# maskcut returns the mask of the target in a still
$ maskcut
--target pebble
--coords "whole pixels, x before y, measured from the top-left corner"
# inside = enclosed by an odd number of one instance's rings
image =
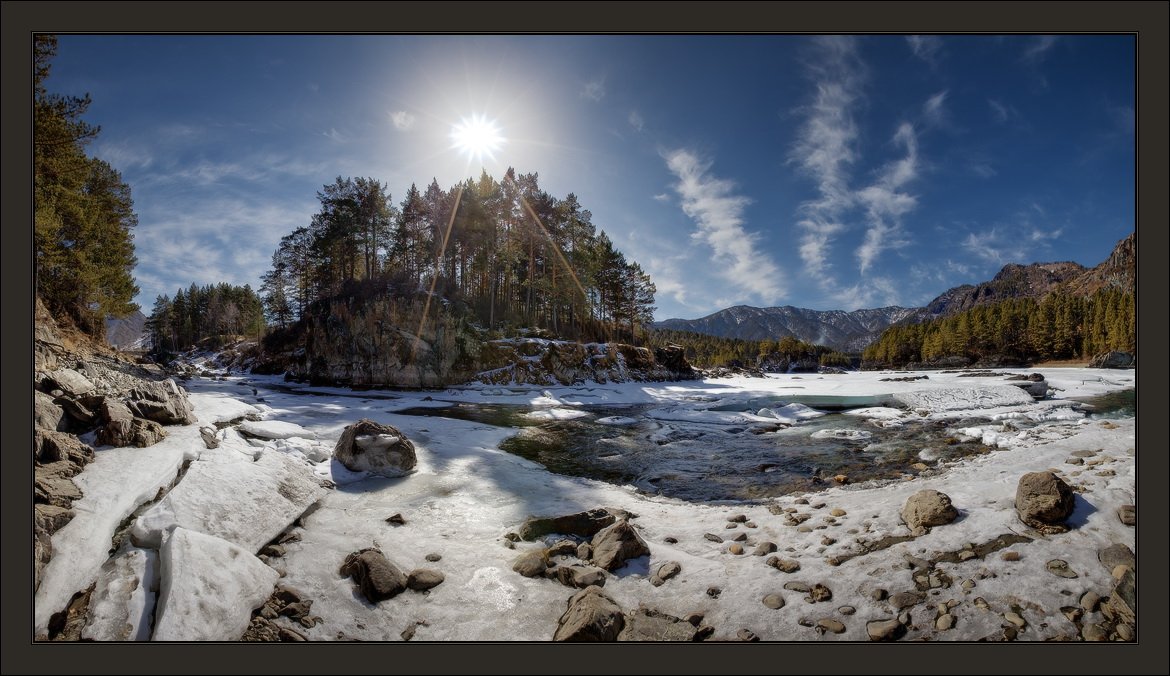
[[[739,640],[747,642],[757,642],[761,639],[751,631],[745,628],[740,628],[737,633],[737,636]]]
[[[902,625],[907,626],[912,626],[912,616],[909,610],[903,612],[898,616],[898,620]]]
[[[813,586],[805,600],[810,603],[816,603],[831,600],[832,596],[831,590],[827,587],[818,583]]]
[[[959,561],[966,561],[977,557],[975,552],[967,550],[960,552],[959,557]]]
[[[1087,612],[1094,612],[1096,609],[1101,599],[1100,595],[1092,591],[1088,591],[1080,598],[1080,606]]]
[[[806,627],[811,627],[815,626],[813,620],[806,618],[798,618],[798,625]]]
[[[753,529],[758,528],[758,526],[755,522],[749,521],[744,524],[746,528]]]
[[[846,616],[853,615],[856,611],[856,607],[846,605],[838,608],[839,613]]]
[[[896,609],[901,610],[915,605],[921,601],[919,594],[915,592],[900,592],[890,596],[890,604]]]
[[[879,588],[871,591],[870,594],[870,598],[875,601],[881,601],[888,597],[888,593],[885,589]]]
[[[817,625],[825,630],[837,634],[845,633],[846,628],[844,624],[836,620],[829,618],[825,618],[817,621]]]
[[[724,539],[719,536],[711,533],[706,533],[704,536],[705,539],[716,543],[722,543]]]
[[[778,594],[768,594],[762,599],[763,605],[771,609],[781,609],[785,604],[784,598]]]
[[[809,504],[809,500],[806,498],[799,498],[794,501],[794,504],[807,505]]]
[[[734,555],[742,555],[744,550],[742,546],[738,543],[733,543],[728,547],[728,552]]]
[[[1124,525],[1131,526],[1136,526],[1136,505],[1122,505],[1117,511],[1119,519]]]
[[[1103,629],[1097,624],[1085,624],[1082,628],[1081,635],[1084,641],[1089,642],[1101,642],[1106,641],[1107,637]]]
[[[951,629],[954,624],[954,616],[950,614],[943,614],[936,619],[935,626],[938,631],[947,631]]]
[[[782,572],[787,573],[793,573],[800,570],[800,566],[799,562],[792,560],[782,559],[773,555],[766,560],[766,564],[776,568]]]
[[[718,598],[722,591],[719,587],[713,586],[706,589],[706,594],[712,598]]]
[[[725,529],[734,529],[738,527],[738,523],[729,523],[725,525]]]
[[[825,507],[827,503],[821,502],[810,505],[814,509],[821,509]]]
[[[830,511],[830,515],[834,517],[842,517],[847,515],[847,512],[844,510],[839,508],[835,508]]]
[[[665,539],[664,537],[664,542],[668,544],[677,544],[678,542],[677,538],[673,537],[666,537]]]
[[[1085,461],[1081,458],[1077,457],[1071,457],[1066,459],[1065,463],[1072,465],[1083,465]]]
[[[431,553],[426,555],[425,559],[430,562],[437,562],[441,560],[442,556],[437,553]]]
[[[1070,622],[1079,622],[1083,617],[1085,611],[1079,607],[1073,607],[1062,607],[1061,611]]]
[[[1074,457],[1085,458],[1091,457],[1095,455],[1098,451],[1090,450],[1079,450],[1071,453],[1070,455]]]
[[[1004,614],[1004,619],[1020,628],[1025,627],[1026,621],[1016,612],[1010,611]]]
[[[808,526],[802,525],[797,528],[797,531],[803,533],[808,533],[812,532],[812,528]]]
[[[810,587],[806,584],[801,582],[789,582],[784,584],[784,589],[801,593],[806,593],[810,591]]]
[[[1121,640],[1126,641],[1130,641],[1134,639],[1133,629],[1128,624],[1122,623],[1117,626],[1116,631]]]
[[[838,541],[836,539],[826,536],[824,536],[821,541],[822,546],[829,546],[834,544]]]
[[[1047,562],[1046,567],[1049,572],[1059,577],[1069,579],[1073,579],[1080,576],[1069,568],[1066,561],[1058,559],[1054,559]]]
[[[974,605],[979,608],[983,610],[988,610],[989,606],[988,602],[982,597],[976,597],[974,600]]]
[[[682,619],[694,626],[698,627],[705,618],[705,613],[696,611],[689,613],[685,616]]]
[[[1002,560],[1007,561],[1020,561],[1020,556],[1019,552],[1013,551],[1005,551],[1001,556]]]
[[[386,518],[385,521],[390,524],[397,525],[405,525],[406,522],[404,518],[401,513],[396,513]]]
[[[736,536],[732,538],[732,541],[737,542],[743,542],[747,540],[747,534],[740,531]]]
[[[1116,580],[1121,580],[1125,576],[1126,572],[1130,570],[1129,566],[1122,564],[1113,568],[1112,573],[1112,577]]]
[[[762,556],[777,551],[777,545],[774,543],[769,541],[765,541],[758,544],[756,548],[753,552],[753,555],[758,556]]]
[[[966,579],[962,584],[962,588],[967,591],[974,589],[977,585],[973,579]]]
[[[745,514],[738,514],[728,518],[728,522],[735,523],[745,523],[748,519]]]

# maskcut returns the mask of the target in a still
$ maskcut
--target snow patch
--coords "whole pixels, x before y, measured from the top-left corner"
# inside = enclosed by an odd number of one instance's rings
[[[280,439],[286,439],[294,437],[315,438],[316,435],[298,424],[273,420],[265,420],[263,421],[246,421],[239,425],[240,431],[245,434],[269,440]]]
[[[106,562],[102,567],[88,608],[86,624],[81,633],[81,639],[95,641],[145,641],[150,639],[150,631],[159,583],[158,576],[158,555],[156,551],[131,548]]]

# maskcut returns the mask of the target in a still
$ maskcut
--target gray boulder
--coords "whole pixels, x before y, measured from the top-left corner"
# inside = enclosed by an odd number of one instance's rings
[[[676,617],[647,608],[640,608],[626,616],[623,628],[619,634],[617,640],[642,642],[655,641],[691,642],[697,640],[698,628],[690,623]]]
[[[378,423],[367,419],[363,419],[346,427],[334,449],[334,457],[351,471],[366,471],[384,476],[395,477],[402,476],[413,470],[417,462],[415,449],[411,441],[395,427]]]
[[[904,522],[915,532],[924,532],[931,527],[948,524],[954,521],[958,517],[958,512],[952,504],[949,496],[938,491],[927,489],[918,492],[908,498],[902,509],[901,515]]]
[[[604,586],[606,581],[606,574],[603,569],[592,566],[575,564],[568,566],[559,566],[548,570],[548,574],[567,586],[583,589],[592,586]]]
[[[80,398],[94,391],[96,387],[94,383],[76,370],[65,368],[48,373],[51,389],[60,390],[64,395],[75,399]]]
[[[345,577],[350,577],[357,583],[361,592],[369,602],[374,603],[396,596],[407,588],[408,578],[399,568],[389,561],[379,549],[368,548],[348,555],[340,569],[340,574]]]
[[[593,564],[608,571],[613,571],[623,566],[628,560],[650,554],[649,547],[628,521],[619,521],[595,534],[591,542],[593,550]]]
[[[197,421],[185,391],[171,379],[159,382],[151,382],[145,381],[130,391],[127,402],[127,406],[135,416],[154,421],[163,425],[182,425],[191,424]]]
[[[527,551],[520,555],[513,563],[513,570],[525,577],[536,577],[544,575],[548,567],[548,556],[546,551],[542,548]]]
[[[134,416],[126,405],[112,398],[106,398],[102,403],[100,415],[105,424],[99,429],[96,439],[97,445],[149,447],[166,437],[166,432],[159,423]]]
[[[596,586],[589,586],[569,599],[567,610],[558,620],[558,626],[553,637],[553,641],[574,642],[587,642],[616,641],[625,625],[622,609],[613,599],[606,595]]]
[[[1062,479],[1050,471],[1028,473],[1019,480],[1015,504],[1018,515],[1022,522],[1045,533],[1065,532],[1068,528],[1062,524],[1072,514],[1074,507],[1074,500],[1072,488]]]
[[[55,403],[52,397],[38,390],[34,390],[34,427],[54,431],[65,431],[66,425],[65,411]]]

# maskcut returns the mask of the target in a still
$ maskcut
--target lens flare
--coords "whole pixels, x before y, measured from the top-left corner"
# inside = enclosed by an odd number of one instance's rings
[[[494,160],[493,152],[497,150],[506,142],[495,122],[478,115],[472,115],[454,126],[451,135],[454,149],[467,154],[470,159],[478,161],[482,160],[485,156]]]

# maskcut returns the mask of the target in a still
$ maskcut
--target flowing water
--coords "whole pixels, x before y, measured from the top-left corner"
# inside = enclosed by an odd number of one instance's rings
[[[1092,418],[1101,419],[1129,417],[1136,417],[1136,389],[1126,389],[1092,397],[1079,398],[1073,399],[1081,404],[1082,408],[1088,412]]]
[[[567,420],[544,421],[528,416],[534,410],[528,406],[464,403],[442,408],[415,408],[396,411],[400,414],[457,418],[517,429],[517,434],[502,442],[501,449],[540,463],[556,473],[631,485],[644,492],[695,501],[749,500],[832,486],[836,475],[844,474],[850,482],[902,476],[926,455],[940,462],[990,450],[978,442],[959,442],[947,430],[987,421],[983,419],[909,422],[900,427],[883,428],[857,416],[832,413],[788,427],[756,423],[722,424],[662,420],[660,405],[594,406],[579,407],[587,415]],[[616,418],[626,418],[626,425],[604,424]]]

